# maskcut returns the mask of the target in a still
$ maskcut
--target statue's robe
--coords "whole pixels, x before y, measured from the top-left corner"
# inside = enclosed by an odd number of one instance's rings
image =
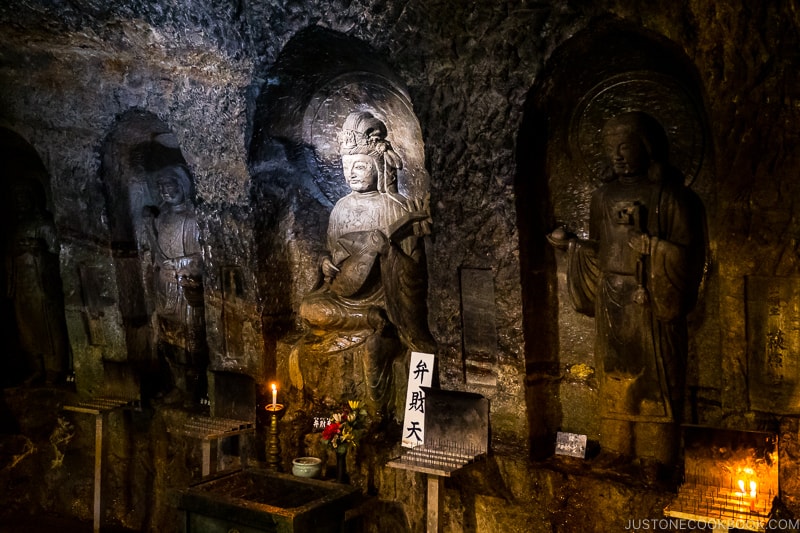
[[[338,201],[331,213],[328,228],[327,243],[331,261],[340,270],[332,280],[325,280],[321,286],[306,296],[301,305],[301,315],[312,329],[330,332],[351,333],[367,332],[376,328],[378,317],[384,315],[395,326],[406,345],[417,350],[432,350],[433,342],[427,327],[427,268],[422,239],[406,231],[406,225],[412,223],[406,199],[398,194],[373,191],[365,193],[353,192]]]
[[[55,374],[65,372],[68,360],[68,347],[59,264],[59,247],[53,222],[48,216],[34,216],[20,222],[10,231],[6,259],[7,293],[12,303],[15,317],[20,348],[28,357],[42,359],[30,361],[36,366],[44,365],[40,370]]]
[[[692,191],[674,179],[668,182],[653,183],[645,180],[635,183],[624,183],[618,180],[606,184],[593,193],[590,209],[590,239],[573,241],[568,252],[568,283],[572,304],[580,312],[596,318],[595,357],[600,387],[602,417],[637,422],[678,422],[683,394],[688,346],[686,315],[695,305],[704,264],[705,232],[702,204]],[[630,246],[632,230],[651,235],[650,255],[642,254]]]
[[[198,224],[193,210],[188,208],[177,212],[164,210],[154,221],[156,247],[153,251],[155,259],[156,311],[159,321],[160,341],[182,349],[173,351],[174,362],[191,366],[205,363],[205,326],[202,279],[202,250],[200,245]]]

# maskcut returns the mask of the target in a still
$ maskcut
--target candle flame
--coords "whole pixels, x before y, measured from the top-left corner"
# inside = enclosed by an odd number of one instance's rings
[[[750,483],[750,496],[751,498],[755,498],[757,494],[757,485],[756,481],[751,480]]]
[[[740,492],[744,493],[745,491],[745,484],[744,480],[740,479],[738,481],[738,487],[739,485]]]
[[[277,410],[277,387],[276,383],[272,383],[271,385],[272,393],[272,398],[271,409],[275,411]],[[269,405],[266,409],[270,409]]]

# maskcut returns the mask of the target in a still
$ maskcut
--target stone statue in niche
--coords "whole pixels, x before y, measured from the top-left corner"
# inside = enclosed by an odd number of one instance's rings
[[[672,466],[676,457],[683,398],[688,341],[686,316],[695,305],[705,262],[705,222],[703,206],[699,199],[684,183],[684,176],[668,162],[668,139],[661,125],[649,114],[631,111],[608,120],[602,131],[603,143],[613,171],[591,197],[588,239],[579,239],[559,227],[547,237],[551,244],[568,252],[567,283],[572,302],[577,311],[595,317],[595,355],[600,387],[600,448],[614,455],[637,458],[644,467]]]
[[[299,313],[314,340],[305,344],[317,346],[309,351],[334,353],[366,342],[365,374],[371,397],[376,400],[384,395],[388,383],[387,374],[391,359],[378,345],[378,338],[396,335],[410,350],[433,351],[435,344],[427,326],[427,272],[423,236],[429,233],[430,216],[425,202],[412,200],[398,193],[397,174],[403,163],[387,138],[387,128],[383,121],[365,111],[351,113],[345,120],[338,140],[344,175],[351,192],[336,203],[330,215],[327,236],[327,254],[320,263],[321,279],[319,285],[302,300]]]
[[[63,296],[59,265],[59,244],[52,216],[46,209],[44,187],[36,180],[18,180],[11,184],[11,227],[7,228],[5,256],[6,263],[7,293],[12,305],[20,351],[27,361],[12,364],[27,375],[26,382],[30,384],[42,381],[52,384],[62,380],[69,368],[69,347],[66,330]]]
[[[204,299],[202,276],[203,272],[203,257],[194,207],[190,199],[191,184],[188,170],[181,165],[172,165],[157,171],[155,178],[162,201],[159,207],[145,206],[143,218],[147,231],[154,274],[159,355],[165,358],[170,371],[173,389],[164,398],[169,403],[183,402],[187,406],[195,405],[206,397],[206,370],[208,363],[208,352],[205,334]]]

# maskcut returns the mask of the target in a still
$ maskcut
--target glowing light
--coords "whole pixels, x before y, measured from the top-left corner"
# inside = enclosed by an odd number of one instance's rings
[[[278,409],[276,408],[277,400],[277,386],[274,382],[271,386],[272,390],[272,409],[274,410]]]

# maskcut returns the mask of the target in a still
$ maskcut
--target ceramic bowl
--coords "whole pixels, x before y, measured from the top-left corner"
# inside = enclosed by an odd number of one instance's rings
[[[316,457],[302,457],[293,459],[292,472],[295,476],[312,478],[319,476],[322,466],[322,460]]]

